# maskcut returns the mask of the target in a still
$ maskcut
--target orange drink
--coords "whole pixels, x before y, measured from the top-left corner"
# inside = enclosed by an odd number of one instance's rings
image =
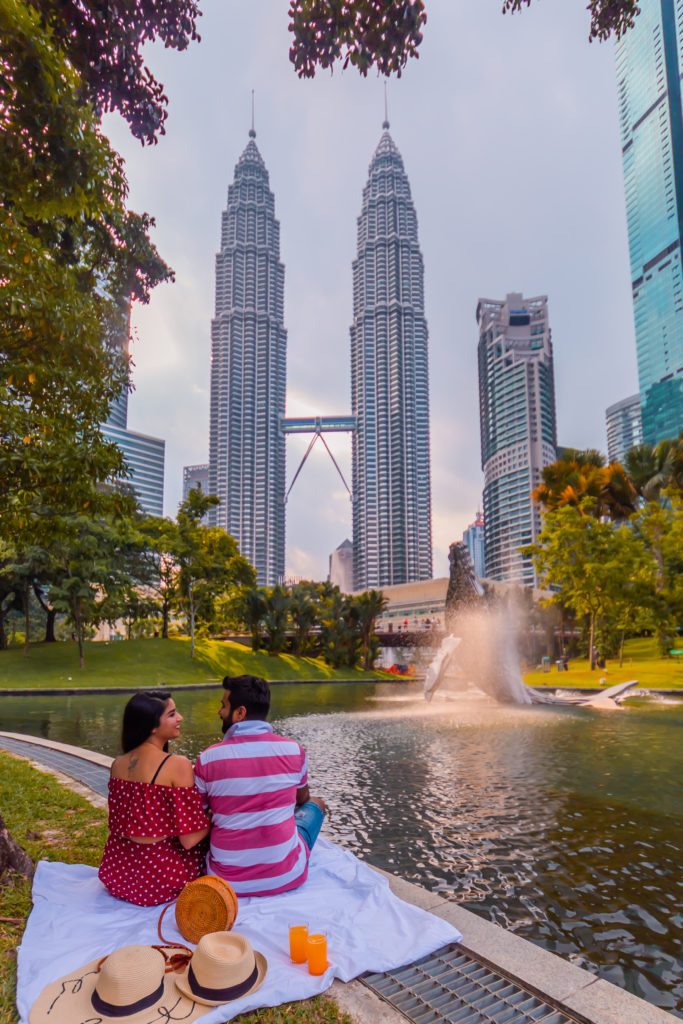
[[[308,928],[307,924],[289,925],[289,934],[290,956],[293,963],[302,963],[306,962],[307,956],[307,948]]]
[[[308,970],[311,975],[322,975],[326,969],[327,965],[327,946],[326,935],[322,934],[308,935],[307,943],[308,963]]]

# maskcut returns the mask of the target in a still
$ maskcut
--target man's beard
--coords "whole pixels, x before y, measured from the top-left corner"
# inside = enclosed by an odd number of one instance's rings
[[[221,719],[221,726],[222,734],[225,735],[233,723],[232,723],[230,719]]]

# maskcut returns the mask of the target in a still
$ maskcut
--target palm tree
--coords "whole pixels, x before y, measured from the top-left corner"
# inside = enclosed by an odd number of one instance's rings
[[[256,652],[261,648],[261,624],[266,612],[266,603],[264,591],[258,588],[253,588],[245,594],[243,600],[244,616],[246,624],[250,631],[253,651]]]
[[[563,458],[548,465],[542,470],[543,482],[532,493],[533,499],[547,511],[554,511],[561,507],[569,505],[580,509],[585,515],[587,508],[597,519],[605,516],[617,521],[625,519],[635,511],[637,499],[636,491],[623,466],[617,462],[606,465],[604,456],[595,449],[581,451],[567,448]],[[592,503],[584,504],[586,498],[592,499]]]
[[[632,449],[626,456],[626,465],[631,478],[638,493],[644,500],[662,503],[662,491],[671,486],[683,491],[683,433],[678,440],[665,439],[654,445],[643,444]]]
[[[266,611],[262,621],[266,638],[265,645],[269,654],[274,655],[280,654],[286,647],[286,635],[290,602],[290,596],[287,590],[278,585],[272,588],[266,592],[265,601]]]
[[[311,596],[311,584],[299,584],[291,590],[290,605],[290,615],[295,631],[293,650],[295,654],[302,656],[306,654],[310,646],[310,634],[318,619],[318,608]]]

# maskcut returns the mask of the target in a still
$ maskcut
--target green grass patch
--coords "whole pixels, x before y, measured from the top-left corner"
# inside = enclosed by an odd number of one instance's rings
[[[197,641],[194,659],[190,657],[190,641],[186,638],[171,638],[167,640],[155,639],[121,640],[108,643],[92,642],[85,644],[85,669],[78,669],[78,653],[76,642],[38,643],[30,645],[29,658],[24,657],[23,646],[0,651],[0,688],[132,687],[168,686],[219,681],[224,675],[255,674],[270,680],[311,680],[368,679],[387,678],[385,673],[370,673],[347,669],[333,669],[318,658],[299,658],[287,654],[272,656],[261,652],[255,653],[247,646],[236,643],[205,639]]]
[[[683,656],[678,658],[663,658],[659,656],[656,638],[636,638],[625,642],[623,664],[620,668],[618,658],[607,660],[605,669],[596,668],[591,671],[588,659],[570,659],[568,672],[558,672],[555,663],[551,661],[551,671],[544,674],[540,669],[524,673],[524,680],[528,685],[537,686],[545,685],[553,687],[608,687],[634,679],[638,680],[639,687],[657,689],[683,689]],[[600,684],[602,677],[606,681]]]
[[[7,827],[33,860],[45,859],[98,866],[107,834],[107,814],[51,777],[36,770],[25,762],[0,752],[0,807]],[[0,881],[0,920],[0,928],[0,1024],[17,1024],[18,1016],[15,1003],[16,983],[16,952],[31,906],[31,887],[29,881],[6,874]],[[309,1000],[256,1011],[236,1018],[244,1024],[352,1024],[351,1019],[332,1002],[319,996]]]

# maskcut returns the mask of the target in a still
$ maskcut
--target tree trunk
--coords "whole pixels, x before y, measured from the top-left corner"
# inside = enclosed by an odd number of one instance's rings
[[[621,668],[623,665],[623,656],[624,646],[625,630],[622,628],[620,640],[619,657],[619,667]]]
[[[84,634],[82,618],[79,612],[74,615],[74,620],[76,627],[79,657],[79,670],[84,668]]]
[[[162,605],[162,639],[168,639],[169,608],[169,601],[164,597]]]
[[[24,607],[25,629],[24,658],[29,658],[29,641],[30,619],[29,596],[29,588],[30,584],[27,577],[24,587],[23,599]]]
[[[48,608],[46,614],[47,614],[45,630],[45,643],[55,643],[56,641],[55,631],[56,615],[56,610],[53,608]]]
[[[44,599],[40,585],[34,582],[33,587],[35,596],[46,615],[45,637],[44,640],[45,643],[52,643],[56,642],[55,630],[56,616],[56,610],[49,605]]]
[[[0,879],[4,874],[6,870],[10,869],[29,879],[32,878],[35,869],[32,861],[19,844],[11,837],[0,812]]]
[[[589,642],[590,664],[590,669],[592,672],[595,668],[594,641],[595,625],[595,612],[591,611],[590,616],[590,637]]]
[[[194,605],[192,587],[191,583],[188,588],[189,594],[190,618],[191,646],[191,657],[194,658],[195,648],[195,622]]]
[[[6,650],[8,645],[7,642],[7,637],[5,629],[5,617],[7,612],[3,610],[0,605],[0,650]]]

